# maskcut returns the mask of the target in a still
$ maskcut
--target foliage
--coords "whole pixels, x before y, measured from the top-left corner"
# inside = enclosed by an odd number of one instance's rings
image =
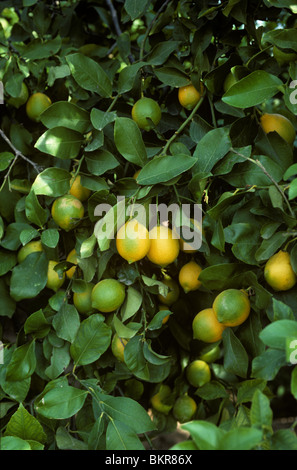
[[[297,63],[277,60],[273,52],[275,46],[286,52],[297,52],[296,6],[286,0],[200,1],[71,0],[59,1],[18,0],[1,2],[0,25],[0,77],[4,86],[4,103],[1,107],[0,172],[0,331],[4,360],[0,367],[1,428],[3,449],[52,449],[101,450],[142,449],[153,444],[160,433],[173,431],[177,425],[173,413],[163,414],[151,409],[151,398],[162,383],[172,390],[171,403],[187,392],[198,404],[193,421],[181,425],[192,435],[178,449],[297,449],[297,439],[292,429],[274,431],[274,419],[296,415],[297,367],[287,354],[288,344],[297,338],[297,285],[285,292],[275,292],[264,280],[264,267],[269,258],[282,249],[288,250],[293,270],[297,275],[297,179],[296,148],[275,132],[266,134],[259,123],[262,113],[281,113],[297,128],[295,86]],[[125,204],[201,204],[203,212],[203,236],[200,250],[191,254],[181,251],[175,261],[162,269],[145,258],[132,264],[121,258],[109,233],[99,238],[97,229],[116,215],[125,219]],[[192,323],[197,312],[210,307],[222,289],[246,289],[251,303],[251,314],[241,326],[225,329],[219,342],[221,354],[210,366],[211,381],[196,389],[187,382],[186,367],[203,353],[207,344],[193,338]],[[118,279],[125,287],[125,301],[116,311],[105,315],[97,311],[86,317],[73,305],[73,294],[106,278]],[[81,184],[92,192],[84,202],[84,217],[70,231],[59,228],[50,212],[54,201],[70,192],[70,180],[79,173]],[[186,293],[181,289],[179,299],[166,310],[159,310],[158,295],[167,296],[164,274],[176,280],[182,266],[193,259],[202,268],[199,289]],[[131,117],[132,106],[143,96],[155,100],[161,108],[161,121],[149,131],[140,129]],[[20,96],[23,82],[31,94],[44,92],[52,102],[36,123],[27,117],[25,104],[15,108],[8,99]],[[74,247],[78,256],[75,273],[55,292],[47,287],[48,263],[54,259],[59,278],[74,265],[65,259]],[[203,96],[191,111],[180,106],[177,89],[192,83],[198,90],[203,82]],[[32,240],[42,242],[43,251],[33,252],[18,264],[17,251]],[[126,340],[123,363],[112,354],[111,344],[114,334]],[[125,384],[131,378],[143,384],[140,398],[131,398]],[[95,212],[100,203],[112,207],[106,214]],[[234,75],[233,86],[224,88],[224,82],[230,72]]]

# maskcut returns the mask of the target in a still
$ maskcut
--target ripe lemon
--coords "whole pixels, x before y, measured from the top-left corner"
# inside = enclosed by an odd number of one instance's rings
[[[267,134],[271,132],[276,132],[285,140],[292,145],[295,139],[296,132],[294,127],[290,120],[284,116],[279,114],[272,114],[264,113],[260,119],[262,130]]]
[[[213,343],[221,340],[223,331],[227,327],[218,321],[213,309],[211,308],[207,308],[200,311],[194,318],[192,324],[193,334],[193,338],[208,343]]]
[[[179,282],[185,293],[199,289],[201,285],[201,281],[198,279],[202,269],[195,261],[191,261],[187,263],[180,269],[179,276]]]
[[[20,249],[18,253],[17,258],[18,263],[20,263],[25,260],[27,256],[33,252],[42,251],[43,251],[43,247],[41,241],[39,240],[35,241],[32,241],[28,243],[21,248]]]
[[[171,229],[167,227],[163,226],[156,226],[150,230],[149,235],[151,243],[147,256],[151,262],[160,266],[165,267],[175,261],[178,256],[180,248],[178,239],[173,237],[173,233]]]
[[[8,104],[13,106],[18,109],[19,108],[27,102],[29,96],[29,92],[25,82],[22,82],[21,90],[19,95],[16,97],[10,97],[7,101]]]
[[[132,109],[132,118],[137,124],[140,128],[146,131],[150,131],[153,127],[157,126],[161,119],[161,110],[159,104],[151,98],[143,97],[137,101],[134,105]]]
[[[173,403],[171,403],[171,398],[172,393],[171,389],[168,385],[164,384],[161,384],[159,389],[157,393],[154,394],[151,398],[151,403],[153,408],[158,411],[162,413],[167,415],[173,407]]]
[[[189,254],[194,253],[198,251],[198,248],[193,248],[195,242],[194,234],[195,236],[196,238],[198,234],[194,233],[193,235],[189,233],[189,237],[191,237],[190,239],[186,238],[187,239],[180,238],[180,250],[184,252]],[[199,222],[192,218],[190,219],[195,228],[196,232],[197,231],[201,233],[201,237],[204,232],[202,228],[202,226]],[[185,235],[188,235],[187,231]],[[192,232],[194,229],[191,229]],[[187,243],[186,239],[187,240],[189,241]],[[190,227],[189,226],[189,231],[190,229]]]
[[[193,84],[188,84],[190,85],[183,86],[178,89],[178,99],[181,105],[182,106],[188,110],[192,110],[196,105],[199,101],[203,93],[203,86],[201,82],[200,87],[200,91],[199,91],[195,88]]]
[[[297,281],[297,277],[292,267],[290,259],[290,253],[281,250],[273,255],[267,262],[264,269],[264,276],[267,283],[276,291],[285,291],[291,289],[295,285]]]
[[[158,294],[158,298],[163,304],[167,306],[171,306],[174,302],[176,302],[179,296],[180,291],[177,282],[173,279],[169,277],[165,277],[161,282],[167,286],[168,286],[168,291],[166,295],[167,296],[164,296],[160,294]]]
[[[94,287],[94,283],[86,283],[84,290],[83,290],[79,292],[74,292],[73,297],[73,303],[79,313],[86,315],[88,315],[92,313],[94,309],[93,310],[92,303],[91,294]]]
[[[51,213],[54,220],[58,226],[66,231],[68,231],[76,227],[83,217],[84,215],[84,208],[81,201],[71,194],[67,194],[56,199],[52,206]]]
[[[106,313],[112,312],[116,310],[121,306],[125,299],[125,289],[124,285],[115,279],[103,279],[96,284],[93,289],[91,294],[92,302],[92,306],[96,309],[101,312]]]
[[[78,199],[83,202],[87,200],[92,192],[89,189],[82,186],[81,181],[81,177],[82,176],[78,175],[75,178],[73,175],[70,181],[70,189],[69,194],[73,195],[74,196]]]
[[[57,292],[59,289],[63,284],[65,280],[65,274],[64,272],[61,278],[58,273],[54,269],[54,268],[58,263],[58,261],[52,260],[50,260],[48,266],[47,283],[46,285],[48,288]]]
[[[38,92],[33,94],[29,97],[29,98],[26,104],[26,112],[28,117],[32,120],[36,122],[40,122],[40,116],[45,109],[47,109],[52,103],[50,98],[45,94]]]
[[[179,397],[178,397],[174,404],[173,409],[173,414],[177,421],[181,423],[184,423],[190,421],[196,413],[197,407],[195,400],[186,394],[183,395]]]
[[[250,302],[247,294],[241,290],[235,289],[226,289],[216,296],[212,306],[216,316],[219,322],[226,326],[232,327],[237,326],[243,323],[248,317],[250,313]]]
[[[113,354],[120,362],[124,362],[124,351],[125,347],[128,342],[128,340],[119,337],[117,333],[113,336],[113,337],[111,345],[111,349]]]
[[[117,250],[121,257],[128,261],[130,263],[137,261],[145,257],[149,250],[151,241],[150,243],[149,233],[145,226],[139,223],[136,219],[132,219],[127,222],[121,227],[117,233],[116,240],[116,244]]]
[[[211,373],[209,365],[204,361],[197,359],[190,363],[187,367],[186,372],[186,376],[188,381],[192,386],[197,387],[197,388],[202,386],[209,382],[211,379]]]
[[[76,250],[74,249],[72,250],[71,250],[67,256],[66,261],[67,261],[76,265],[77,265],[78,262]],[[73,266],[66,271],[66,276],[70,279],[72,278],[76,270],[76,266]]]

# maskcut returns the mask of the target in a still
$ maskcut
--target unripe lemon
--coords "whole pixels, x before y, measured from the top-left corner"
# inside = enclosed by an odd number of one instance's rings
[[[276,132],[285,140],[292,145],[294,142],[296,133],[293,125],[289,119],[282,115],[276,113],[274,114],[264,113],[260,119],[262,130],[267,134],[271,132]]]
[[[75,178],[73,175],[70,181],[70,187],[69,194],[73,195],[74,196],[82,202],[88,199],[91,193],[89,189],[82,186],[81,181],[81,177],[82,176],[78,175]]]
[[[194,399],[189,396],[186,394],[177,398],[177,399],[174,404],[173,409],[173,414],[176,419],[178,422],[183,423],[190,421],[193,417],[197,409],[197,405]]]
[[[40,120],[40,116],[45,109],[47,109],[52,103],[50,98],[45,94],[38,92],[31,95],[26,104],[26,112],[29,118],[34,121],[39,122]]]
[[[193,334],[193,338],[208,343],[213,343],[218,341],[222,339],[222,334],[226,326],[219,322],[212,308],[207,308],[200,311],[195,317],[192,324]]]
[[[211,373],[209,365],[204,361],[200,360],[195,360],[189,364],[186,370],[186,376],[189,383],[193,386],[197,388],[202,386],[209,382],[211,379]]]
[[[67,194],[67,195],[59,197],[55,200],[52,206],[51,213],[54,220],[58,226],[66,231],[68,231],[76,227],[83,217],[84,215],[84,208],[82,202],[71,194]]]
[[[168,306],[170,306],[175,302],[176,302],[179,296],[180,291],[177,282],[173,279],[169,277],[167,278],[166,276],[166,278],[162,280],[162,283],[166,285],[168,287],[168,291],[166,295],[167,296],[164,296],[160,294],[159,293],[158,298],[164,305]]]
[[[120,362],[124,362],[124,351],[125,347],[128,342],[128,340],[119,337],[118,334],[115,334],[112,341],[111,345],[111,349],[113,354]]]
[[[244,291],[236,289],[226,289],[217,295],[213,303],[212,307],[217,318],[220,323],[227,327],[227,326],[231,327],[238,326],[244,322],[248,317],[250,313],[250,303],[248,295]]]
[[[76,250],[74,249],[70,251],[66,259],[66,261],[67,261],[76,265],[77,265],[78,262]],[[66,275],[70,280],[73,276],[76,270],[76,266],[72,266],[71,268],[66,271]]]
[[[73,303],[79,313],[86,315],[87,315],[91,314],[94,310],[92,306],[92,302],[91,295],[94,285],[93,283],[86,283],[84,290],[79,292],[74,292],[73,297]]]
[[[171,389],[168,385],[162,384],[161,385],[157,393],[154,394],[151,398],[151,403],[153,408],[158,411],[167,415],[169,413],[173,406],[174,405],[170,403],[170,398],[172,393]]]
[[[264,269],[264,276],[267,283],[276,291],[285,291],[290,289],[296,284],[297,280],[296,274],[293,270],[290,259],[290,253],[281,250],[272,256],[267,262]]]
[[[21,90],[20,94],[16,97],[10,97],[7,101],[7,103],[15,107],[15,108],[19,108],[27,102],[29,96],[29,92],[25,82],[22,82]]]
[[[161,119],[161,110],[159,104],[151,98],[143,97],[137,101],[134,105],[132,109],[132,119],[137,123],[138,127],[146,131],[150,131],[153,127],[157,126]]]
[[[116,310],[121,306],[125,299],[125,289],[124,285],[115,279],[103,279],[96,284],[92,291],[91,297],[92,299],[92,306],[96,309],[101,312],[106,313],[112,312]]]

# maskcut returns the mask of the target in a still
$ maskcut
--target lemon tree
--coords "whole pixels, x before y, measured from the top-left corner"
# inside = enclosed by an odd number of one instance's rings
[[[296,133],[297,127],[296,8],[294,2],[265,0],[184,2],[119,0],[96,2],[71,1],[53,2],[28,1],[0,2],[0,79],[3,92],[0,121],[0,351],[1,450],[91,450],[110,451],[159,449],[161,437],[171,435],[180,425],[190,438],[173,446],[183,452],[197,450],[297,450],[295,418],[297,393],[297,196]],[[279,420],[288,422],[286,429],[279,429]]]

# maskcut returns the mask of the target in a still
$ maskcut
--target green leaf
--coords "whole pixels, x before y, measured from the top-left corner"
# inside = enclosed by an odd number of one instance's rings
[[[75,338],[70,348],[70,353],[76,365],[85,365],[96,361],[109,347],[111,340],[111,328],[105,324],[103,315],[98,314],[94,314],[82,321]]]
[[[1,450],[7,450],[11,451],[22,450],[22,451],[27,450],[31,450],[31,448],[30,444],[26,441],[17,437],[13,436],[7,436],[1,438]]]
[[[124,7],[131,19],[133,21],[144,13],[145,13],[150,2],[151,1],[147,0],[140,2],[136,0],[125,0]]]
[[[16,253],[7,251],[5,250],[0,250],[0,276],[2,276],[8,272],[16,265],[17,261]]]
[[[31,314],[26,320],[24,326],[24,330],[26,335],[33,334],[34,339],[35,338],[42,338],[46,336],[50,330],[51,326],[46,319],[42,310],[43,309],[41,309],[36,312]]]
[[[232,329],[226,328],[223,333],[224,355],[224,367],[227,372],[232,373],[239,376],[244,378],[247,376],[248,362],[248,356],[246,351],[239,339],[235,335]]]
[[[92,175],[100,176],[106,172],[115,168],[120,165],[119,161],[112,155],[112,153],[104,149],[99,149],[92,152],[85,153],[85,158],[87,165],[88,169]]]
[[[95,129],[100,130],[100,131],[105,128],[104,127],[113,122],[114,122],[117,116],[116,112],[105,112],[96,108],[92,108],[90,118],[91,118],[91,122]]]
[[[11,152],[1,152],[0,155],[0,171],[2,171],[6,169],[10,164],[15,157]]]
[[[19,42],[15,47],[23,58],[32,61],[49,58],[51,58],[58,53],[60,49],[62,44],[62,40],[60,36],[56,36],[55,38],[51,39],[34,39],[30,42],[25,44]]]
[[[58,245],[59,239],[59,232],[57,229],[53,229],[49,228],[49,229],[44,230],[41,235],[41,240],[42,244],[50,248],[54,248]]]
[[[176,41],[170,40],[172,41],[168,41],[160,42],[154,46],[147,58],[147,62],[153,65],[162,65],[168,58],[178,47],[180,43],[180,41]]]
[[[183,72],[175,67],[163,66],[164,67],[156,68],[154,70],[155,74],[158,79],[161,82],[166,85],[173,87],[181,87],[190,84],[190,81],[188,75]]]
[[[15,266],[12,271],[10,287],[10,293],[12,298],[17,301],[36,297],[46,285],[47,279],[48,261],[44,252],[33,252],[25,258],[25,259],[22,263]],[[31,282],[28,282],[29,278]]]
[[[63,426],[59,427],[58,428],[55,436],[58,449],[63,450],[88,450],[87,444],[84,442],[72,436],[70,432],[68,432]]]
[[[219,450],[251,450],[261,443],[262,439],[262,432],[257,429],[245,427],[240,428],[232,429],[225,434],[222,439]]]
[[[255,392],[257,390],[263,391],[266,386],[266,381],[261,379],[250,379],[252,380],[247,380],[240,383],[238,385],[237,403],[240,404],[253,401],[252,400]]]
[[[297,439],[296,435],[293,430],[289,429],[280,429],[276,431],[275,431],[271,437],[271,450],[297,450]]]
[[[141,132],[138,126],[132,119],[124,117],[118,117],[115,122],[114,130],[114,134],[115,144],[120,154],[128,161],[142,167],[145,163],[147,159],[147,155],[145,146],[143,141]]]
[[[139,309],[142,303],[142,296],[140,292],[130,285],[127,289],[127,291],[125,301],[122,307],[121,308],[121,315],[123,323],[125,321],[134,315]]]
[[[60,385],[52,388],[42,394],[40,398],[36,400],[34,405],[37,413],[49,419],[68,419],[77,413],[83,406],[89,392],[67,385]]]
[[[108,424],[106,432],[106,451],[131,450],[146,450],[135,432],[128,426],[124,423],[113,418]]]
[[[49,215],[49,211],[45,209],[41,206],[35,193],[32,189],[25,200],[25,211],[27,219],[34,224],[40,227],[41,228],[43,227],[47,220]]]
[[[116,397],[98,393],[97,395],[100,401],[100,406],[102,410],[110,417],[114,420],[120,421],[132,429],[135,433],[139,434],[155,430],[155,424],[151,420],[146,411],[139,403],[127,397],[122,397],[118,396]]]
[[[50,359],[50,365],[44,371],[46,376],[53,380],[60,376],[67,368],[71,360],[69,350],[69,343],[65,343],[62,347],[59,344],[57,347],[53,347]]]
[[[83,139],[82,134],[78,132],[71,129],[67,129],[66,127],[55,127],[50,129],[49,129],[40,136],[34,146],[36,148],[40,151],[47,154],[54,156],[61,159],[72,159],[78,156]]]
[[[35,345],[35,341],[31,341],[21,346],[17,347],[13,353],[10,363],[8,364],[6,376],[7,380],[12,381],[19,381],[24,380],[30,377],[34,373],[36,366]]]
[[[140,69],[146,65],[146,63],[144,62],[137,62],[122,69],[119,75],[118,86],[118,93],[121,94],[125,93],[129,91],[133,88],[137,75]]]
[[[53,326],[58,336],[63,339],[67,341],[72,342],[74,339],[79,329],[80,325],[80,320],[79,315],[74,305],[66,303],[64,301],[58,312],[56,314],[53,319]]]
[[[293,337],[297,337],[297,321],[285,319],[281,319],[283,320],[278,320],[271,323],[264,328],[260,333],[260,338],[265,345],[269,347],[282,350],[286,350],[286,342],[287,338]]]
[[[42,427],[38,420],[27,411],[21,403],[17,410],[11,417],[7,424],[4,436],[14,436],[20,438],[24,440],[33,440],[41,443],[45,443],[47,437]]]
[[[57,127],[61,127],[65,128],[70,129],[79,133],[84,134],[87,130],[90,125],[90,117],[88,112],[82,108],[72,103],[65,101],[58,101],[54,103],[42,113],[41,121],[48,129],[52,129]]]
[[[286,356],[285,351],[274,349],[267,349],[261,354],[253,359],[252,364],[252,372],[251,376],[257,378],[265,380],[273,380],[279,371],[282,366],[286,365]]]
[[[207,383],[201,387],[199,387],[195,393],[195,395],[197,395],[203,399],[206,400],[214,400],[220,398],[227,398],[228,394],[224,386],[220,383],[216,381],[212,381],[208,383]]]
[[[199,450],[217,450],[220,448],[220,444],[223,438],[225,431],[219,428],[213,423],[201,420],[195,420],[188,423],[180,425],[182,429],[190,433],[191,437],[197,446]]]
[[[229,130],[226,128],[219,128],[208,131],[205,135],[198,143],[195,150],[193,155],[197,161],[195,165],[192,170],[193,176],[197,173],[206,174],[210,172],[213,169],[214,165],[224,157],[230,149],[231,145],[229,134]]]
[[[264,34],[262,38],[263,42],[268,42],[276,46],[281,49],[289,49],[293,50],[297,52],[297,32],[294,28],[290,29],[280,28],[269,31]]]
[[[63,169],[55,167],[56,168],[47,168],[37,176],[32,186],[32,190],[38,195],[43,195],[56,197],[61,196],[67,193],[70,188],[70,184],[71,174],[67,171]]]
[[[279,87],[283,85],[283,83],[278,77],[263,70],[256,70],[234,84],[222,97],[222,101],[232,106],[240,108],[247,108],[258,105],[271,98],[279,92]]]
[[[148,162],[141,170],[137,177],[137,183],[141,185],[151,185],[166,182],[180,175],[188,170],[194,166],[197,160],[193,157],[186,155],[166,155],[161,157],[156,158]]]
[[[270,399],[259,390],[256,390],[253,397],[251,406],[250,415],[251,424],[256,427],[261,428],[266,428],[272,426],[273,414],[272,410],[270,406]]]
[[[112,84],[110,79],[101,66],[94,60],[82,54],[78,53],[74,53],[66,56],[66,60],[69,66],[71,72],[76,82],[84,89],[96,93],[105,98],[111,97],[112,93]]]
[[[290,389],[292,394],[295,399],[297,399],[297,366],[295,366],[291,374],[291,378]]]

